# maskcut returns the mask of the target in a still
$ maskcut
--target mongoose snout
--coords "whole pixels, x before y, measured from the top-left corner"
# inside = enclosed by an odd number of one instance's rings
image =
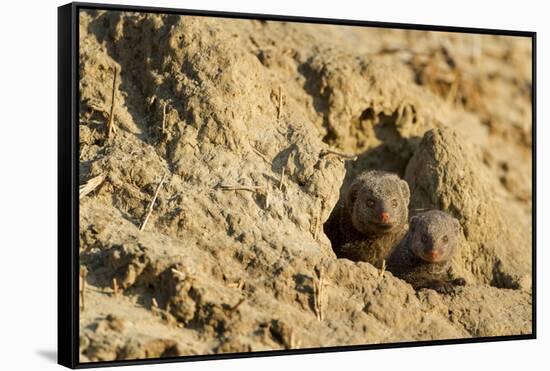
[[[380,215],[380,219],[382,223],[388,223],[390,219],[390,214],[387,212],[381,212]]]

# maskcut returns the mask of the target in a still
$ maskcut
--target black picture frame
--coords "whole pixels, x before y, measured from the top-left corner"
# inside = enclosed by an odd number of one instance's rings
[[[223,12],[138,6],[85,3],[76,2],[58,7],[58,319],[58,363],[69,368],[82,368],[192,361],[271,356],[409,347],[535,339],[537,334],[536,239],[536,126],[536,95],[537,91],[536,64],[536,32],[432,25],[381,22],[244,13]],[[502,336],[459,339],[342,346],[316,348],[205,355],[83,363],[79,363],[79,287],[78,257],[79,231],[78,163],[79,157],[78,107],[79,97],[79,30],[78,17],[79,11],[88,9],[171,14],[183,15],[264,20],[386,28],[514,36],[529,37],[532,43],[532,149],[533,153],[532,174],[532,231],[533,235],[532,254],[532,333],[525,335]]]

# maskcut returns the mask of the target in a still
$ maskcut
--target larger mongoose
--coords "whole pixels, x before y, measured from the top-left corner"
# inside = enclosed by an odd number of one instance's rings
[[[461,226],[457,220],[444,212],[437,210],[432,210],[420,214],[411,218],[408,232],[401,242],[393,250],[388,259],[387,269],[395,275],[410,283],[415,289],[430,288],[442,293],[448,293],[453,291],[455,286],[461,286],[465,284],[465,280],[461,278],[452,279],[450,275],[451,260],[457,248],[461,231]]]
[[[365,261],[379,267],[393,247],[398,244],[405,234],[408,217],[408,206],[410,198],[410,191],[407,183],[394,174],[382,171],[372,170],[360,174],[352,183],[346,195],[343,207],[340,212],[340,246],[335,249],[337,256],[357,261]]]

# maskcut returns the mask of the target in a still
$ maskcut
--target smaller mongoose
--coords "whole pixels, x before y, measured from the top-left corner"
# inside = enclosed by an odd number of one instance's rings
[[[452,278],[450,272],[452,258],[457,249],[461,232],[460,223],[453,217],[439,210],[431,210],[420,214],[411,218],[408,232],[401,242],[394,248],[388,259],[387,269],[395,275],[410,283],[415,289],[430,288],[441,293],[449,293],[454,291],[455,286],[463,286],[467,282],[462,278]]]
[[[405,236],[408,217],[408,206],[410,198],[410,191],[407,183],[396,175],[388,172],[373,170],[362,173],[353,181],[345,197],[339,220],[340,244],[335,250],[338,257],[345,258],[356,261],[365,261],[379,267],[390,251]]]

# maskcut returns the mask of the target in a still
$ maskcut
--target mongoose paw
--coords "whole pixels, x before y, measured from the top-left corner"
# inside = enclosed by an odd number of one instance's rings
[[[452,284],[456,286],[465,286],[466,284],[466,280],[464,278],[460,277],[461,278],[457,278],[451,281]]]
[[[450,294],[454,292],[455,290],[455,286],[454,281],[441,281],[437,280],[439,281],[433,281],[426,285],[426,288],[432,289],[439,293],[444,294]]]

